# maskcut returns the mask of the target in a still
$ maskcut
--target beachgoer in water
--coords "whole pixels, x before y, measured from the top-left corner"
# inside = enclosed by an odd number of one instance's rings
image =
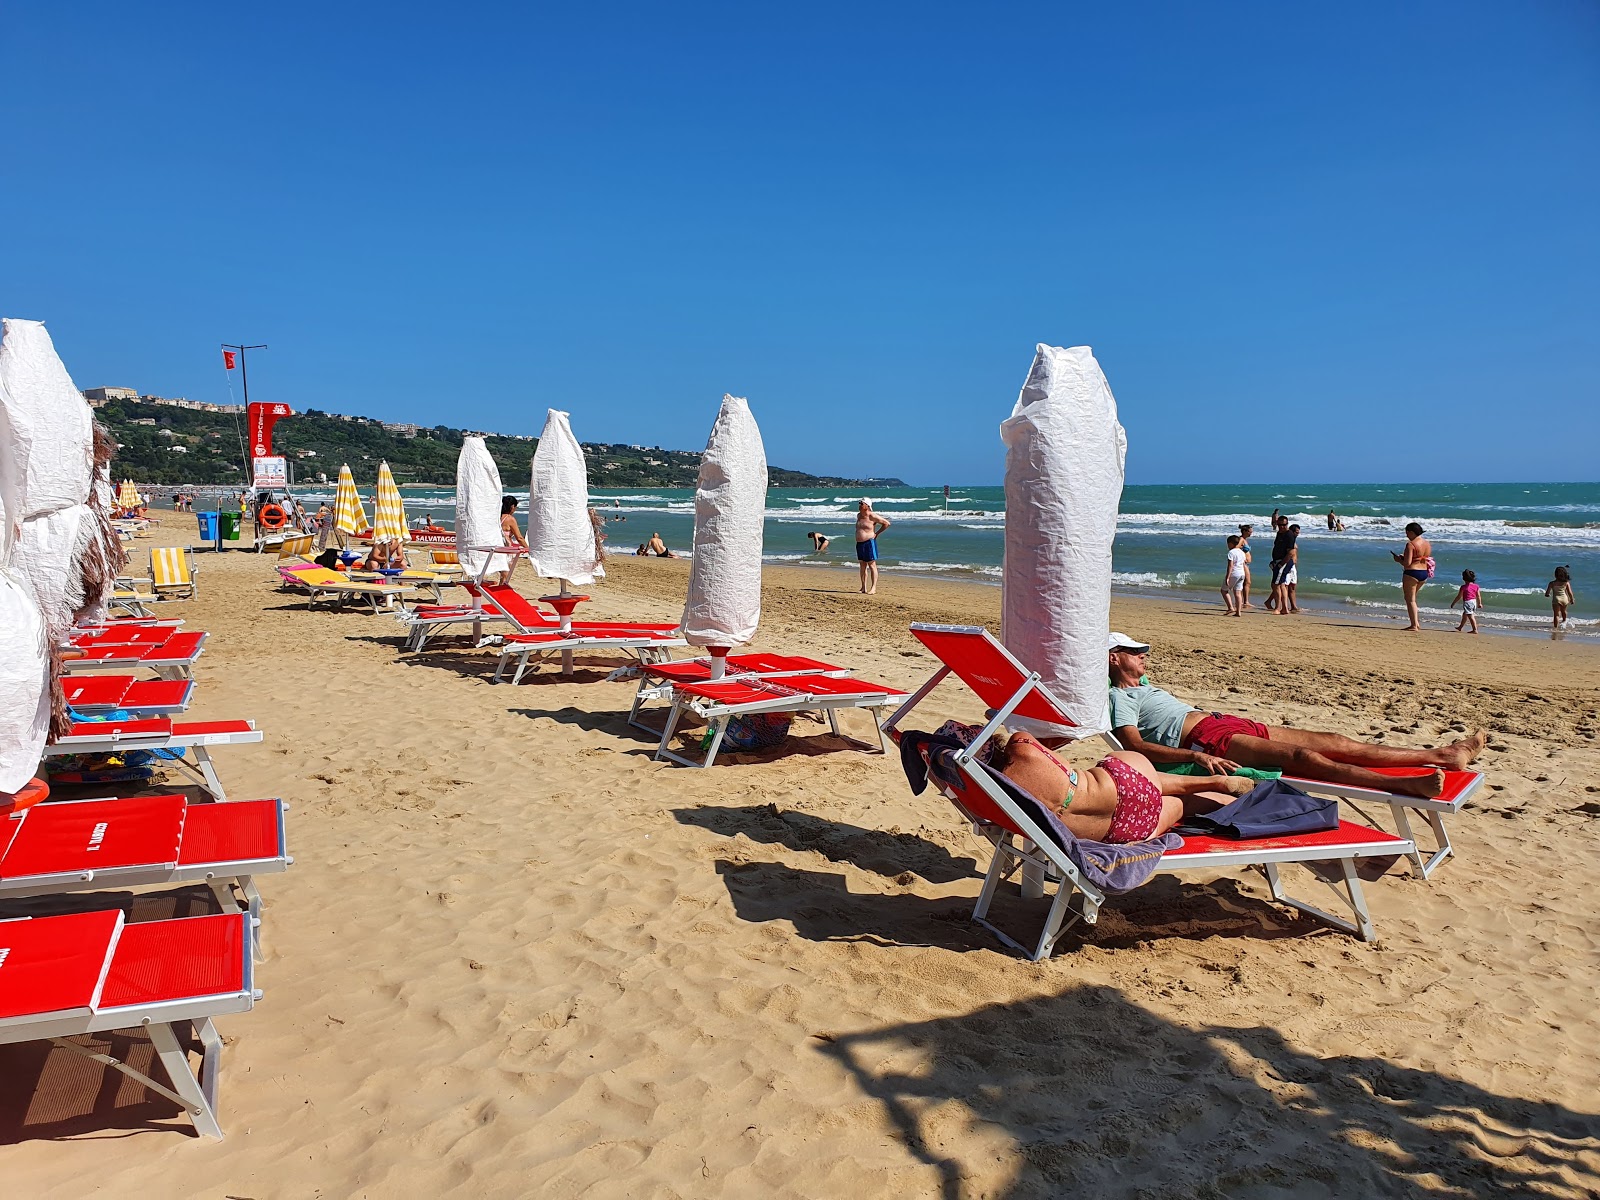
[[[1456,596],[1449,604],[1452,609],[1459,601],[1464,609],[1456,631],[1460,632],[1470,623],[1471,633],[1475,635],[1479,632],[1477,624],[1476,614],[1481,605],[1479,585],[1475,581],[1475,572],[1469,569],[1462,572],[1463,582]]]
[[[1416,750],[1369,744],[1338,734],[1267,725],[1234,715],[1196,710],[1165,691],[1140,681],[1147,671],[1149,646],[1116,632],[1109,636],[1109,675],[1113,732],[1125,747],[1139,751],[1156,763],[1191,763],[1214,775],[1229,774],[1240,765],[1276,770],[1329,782],[1427,797],[1438,796],[1444,788],[1442,770],[1415,777],[1385,776],[1368,769],[1378,767],[1431,767],[1462,771],[1481,753],[1488,740],[1483,730],[1439,748]]]
[[[1545,596],[1551,600],[1552,606],[1553,629],[1558,629],[1568,622],[1568,606],[1575,603],[1575,595],[1570,582],[1570,568],[1564,565],[1555,568],[1554,577],[1545,590]]]
[[[1249,600],[1252,577],[1251,564],[1253,560],[1250,544],[1250,539],[1253,534],[1253,524],[1246,523],[1239,526],[1240,532],[1240,540],[1238,548],[1244,551],[1245,575],[1241,599],[1243,608],[1248,609],[1254,607]]]
[[[502,500],[501,532],[504,546],[519,546],[526,550],[527,543],[523,536],[514,514],[519,502],[516,497],[507,495]],[[497,581],[500,586],[509,586],[517,561],[517,557],[511,557],[506,568],[498,573]]]
[[[1334,509],[1330,508],[1327,517],[1327,526],[1329,531],[1335,531],[1338,527],[1338,518]]]
[[[1240,535],[1230,535],[1227,539],[1227,551],[1225,563],[1225,576],[1222,591],[1227,609],[1227,615],[1238,617],[1242,615],[1242,602],[1245,579],[1245,552],[1239,548],[1241,540]]]
[[[827,536],[815,531],[810,531],[806,536],[812,541],[814,548],[813,553],[820,555],[826,554],[829,543],[831,539]]]
[[[1434,574],[1435,564],[1431,552],[1431,544],[1424,536],[1424,530],[1420,523],[1412,521],[1405,526],[1407,540],[1403,555],[1391,552],[1391,557],[1403,567],[1402,584],[1405,606],[1410,623],[1404,631],[1421,632],[1418,608],[1418,594],[1421,587]]]
[[[1160,773],[1143,753],[1119,750],[1100,760],[1094,767],[1081,770],[1071,768],[1034,736],[1018,731],[997,747],[988,764],[1054,810],[1077,838],[1121,844],[1146,840],[1164,834],[1188,815],[1207,813],[1254,788],[1256,780],[1226,775],[1181,775]]]
[[[859,504],[855,528],[856,555],[858,560],[862,594],[874,595],[878,581],[877,551],[877,537],[891,525],[890,519],[874,514],[868,500],[863,499]]]

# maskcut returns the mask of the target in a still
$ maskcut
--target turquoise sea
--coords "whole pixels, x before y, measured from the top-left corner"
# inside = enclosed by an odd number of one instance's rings
[[[1277,507],[1301,525],[1299,590],[1302,606],[1356,611],[1378,620],[1400,615],[1399,567],[1388,556],[1404,544],[1403,526],[1412,519],[1423,523],[1435,548],[1439,574],[1423,588],[1423,606],[1430,623],[1454,626],[1456,617],[1446,612],[1465,568],[1473,569],[1484,592],[1484,626],[1532,632],[1550,627],[1550,607],[1542,594],[1557,564],[1570,564],[1578,600],[1567,631],[1570,637],[1600,637],[1600,484],[1531,484],[1135,485],[1124,489],[1115,552],[1115,584],[1120,590],[1212,600],[1220,587],[1226,536],[1247,520],[1258,527],[1253,543],[1259,603],[1271,546],[1267,517]],[[1001,487],[952,487],[947,509],[941,488],[889,488],[860,493],[828,488],[770,490],[764,543],[768,561],[853,569],[853,512],[864,495],[894,523],[879,542],[884,570],[1000,582],[1005,501]],[[626,553],[655,531],[680,552],[692,544],[693,492],[686,489],[595,490],[591,497],[613,519],[608,526],[611,553]],[[448,490],[406,489],[410,515],[430,511],[447,525],[454,499]],[[812,529],[836,539],[825,561],[810,555],[806,533]],[[1328,532],[1326,516],[1330,506],[1345,520],[1345,532]]]

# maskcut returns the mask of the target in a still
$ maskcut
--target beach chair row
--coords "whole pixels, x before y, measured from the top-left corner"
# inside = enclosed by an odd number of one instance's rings
[[[131,924],[120,909],[0,919],[0,1044],[44,1040],[121,1072],[181,1106],[202,1135],[222,1137],[217,1108],[222,1043],[213,1022],[219,1016],[247,1011],[261,998],[253,973],[262,951],[262,900],[256,879],[289,867],[285,805],[282,799],[228,800],[210,756],[215,747],[259,742],[262,736],[251,721],[173,722],[168,714],[186,707],[194,685],[191,677],[138,680],[130,676],[97,675],[67,680],[67,697],[75,712],[114,711],[114,721],[82,720],[45,749],[44,766],[64,755],[154,752],[196,781],[207,800],[196,802],[181,794],[63,800],[38,789],[0,818],[0,900],[59,896],[99,890],[205,885],[220,911]],[[206,635],[184,635],[177,624],[145,620],[74,632],[75,645],[143,665],[184,659],[191,668]],[[137,1028],[147,1033],[167,1078],[165,1084],[119,1059],[84,1048],[74,1036]]]

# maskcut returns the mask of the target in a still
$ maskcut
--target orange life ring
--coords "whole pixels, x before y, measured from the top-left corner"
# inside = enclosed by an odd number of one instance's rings
[[[288,524],[288,517],[283,508],[272,502],[263,506],[257,517],[257,523],[268,530],[276,530],[282,528]]]

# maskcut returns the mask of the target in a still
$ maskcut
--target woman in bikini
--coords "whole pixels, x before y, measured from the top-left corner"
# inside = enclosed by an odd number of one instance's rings
[[[1404,602],[1410,623],[1404,631],[1421,632],[1418,608],[1418,594],[1422,585],[1433,575],[1435,566],[1430,543],[1424,536],[1424,530],[1420,523],[1412,522],[1405,527],[1407,542],[1403,554],[1391,553],[1391,557],[1403,567],[1402,583]]]
[[[1257,781],[1241,776],[1174,775],[1157,772],[1148,757],[1132,751],[1115,751],[1089,769],[1073,769],[1031,734],[1017,732],[998,748],[988,764],[1058,813],[1064,824],[1078,837],[1100,842],[1123,843],[1142,841],[1167,832],[1188,814],[1209,812],[1252,789]]]

